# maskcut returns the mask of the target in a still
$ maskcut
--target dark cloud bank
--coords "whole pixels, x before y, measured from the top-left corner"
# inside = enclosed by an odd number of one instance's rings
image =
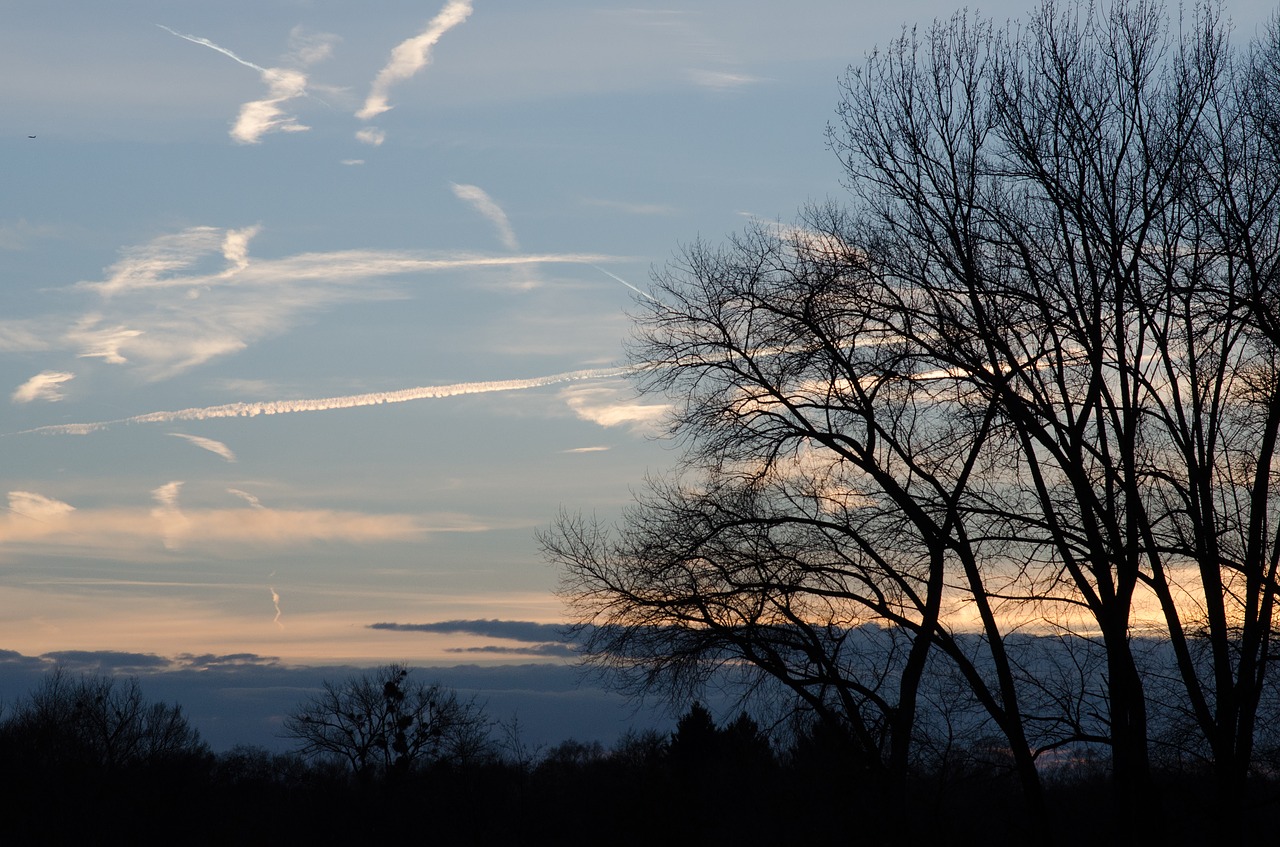
[[[290,750],[294,743],[279,736],[281,721],[296,705],[321,688],[324,681],[338,681],[365,668],[346,665],[304,666],[286,665],[272,657],[253,654],[162,656],[111,651],[62,651],[35,656],[0,649],[0,703],[7,705],[31,691],[42,675],[58,665],[71,671],[137,677],[147,699],[179,703],[191,722],[216,752],[243,743],[277,750]],[[521,657],[561,658],[573,655],[572,640],[562,627],[526,622],[489,620],[412,624],[378,623],[372,628],[429,633],[463,633],[516,642],[457,648],[458,652],[493,659],[509,654],[512,664],[493,666],[463,664],[447,667],[418,667],[415,672],[423,681],[440,683],[484,705],[491,720],[507,723],[516,715],[524,739],[529,744],[550,745],[569,738],[610,744],[628,729],[670,729],[675,722],[665,709],[655,704],[640,705],[604,688],[603,683],[565,662],[519,663]]]

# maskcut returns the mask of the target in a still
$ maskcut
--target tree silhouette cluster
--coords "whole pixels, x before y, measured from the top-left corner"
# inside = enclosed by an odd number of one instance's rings
[[[843,167],[849,202],[809,208],[795,225],[757,224],[722,247],[695,241],[638,301],[632,352],[636,385],[673,403],[669,433],[686,451],[677,473],[651,481],[615,528],[567,513],[541,539],[583,628],[589,659],[627,689],[683,699],[728,667],[748,686],[781,687],[797,709],[845,732],[852,765],[876,772],[900,813],[916,790],[914,773],[951,767],[955,736],[979,728],[1020,786],[1027,814],[1051,831],[1046,775],[1054,762],[1104,761],[1112,798],[1101,811],[1130,839],[1163,826],[1162,780],[1171,772],[1206,779],[1203,795],[1226,834],[1246,816],[1266,767],[1259,746],[1275,716],[1272,663],[1280,537],[1280,23],[1243,49],[1231,47],[1220,7],[1210,1],[1171,19],[1157,2],[1121,0],[1109,4],[1045,3],[1021,23],[1000,24],[968,12],[903,35],[847,73],[828,141]]]
[[[0,795],[5,843],[82,845],[110,840],[132,843],[244,844],[424,841],[444,845],[599,844],[602,837],[622,846],[677,841],[712,846],[757,843],[978,843],[990,845],[1078,841],[1096,834],[1101,821],[1081,812],[1102,805],[1110,790],[1104,767],[1060,767],[1046,788],[1047,801],[1058,817],[1053,834],[1045,834],[1027,814],[1003,749],[980,734],[952,741],[947,768],[915,772],[916,792],[903,816],[888,804],[888,786],[872,768],[851,766],[858,744],[846,725],[803,715],[767,731],[746,712],[721,724],[696,700],[683,712],[672,734],[628,731],[612,747],[571,739],[534,751],[519,738],[518,721],[469,744],[466,756],[437,755],[408,767],[354,768],[347,756],[307,753],[301,737],[296,752],[277,753],[246,745],[213,755],[184,720],[179,706],[147,702],[136,680],[54,672],[0,720]],[[1216,822],[1197,817],[1191,804],[1170,810],[1179,836],[1162,843],[1204,844]],[[347,691],[362,683],[394,681],[406,693],[417,687],[409,668],[394,665],[333,682],[326,690]],[[1260,835],[1271,830],[1271,813],[1263,806],[1245,828]],[[1168,787],[1194,795],[1203,785],[1193,780]],[[493,730],[480,706],[472,704],[466,713]],[[315,697],[300,703],[296,714],[315,713]]]

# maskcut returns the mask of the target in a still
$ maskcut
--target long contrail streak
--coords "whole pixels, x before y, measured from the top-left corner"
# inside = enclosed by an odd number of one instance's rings
[[[46,426],[22,431],[14,434],[85,434],[120,424],[149,423],[164,423],[336,410],[483,393],[532,389],[561,383],[623,376],[632,370],[626,367],[581,370],[528,379],[462,383],[327,398],[252,402],[244,402],[171,411],[159,411],[115,420]]]
[[[260,72],[265,73],[267,69],[240,57],[233,52],[207,39],[178,32],[162,24],[155,24],[160,28],[178,37],[200,45],[208,47],[227,56],[240,64]]]
[[[619,276],[607,270],[593,264],[590,266],[607,275],[637,293],[655,302],[661,302],[651,294],[628,282]]]

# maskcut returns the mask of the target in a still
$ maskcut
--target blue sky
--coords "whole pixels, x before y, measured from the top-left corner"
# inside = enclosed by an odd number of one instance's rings
[[[619,375],[632,296],[684,241],[721,238],[753,217],[788,220],[803,203],[841,195],[838,164],[823,143],[842,71],[907,24],[953,13],[951,2],[586,2],[231,0],[219,3],[7,1],[0,44],[0,368],[5,511],[0,517],[0,647],[28,657],[82,650],[164,658],[241,655],[283,666],[382,663],[511,665],[540,658],[519,630],[406,627],[465,619],[555,623],[565,616],[533,536],[563,506],[613,517],[645,474],[670,467],[677,455],[652,438],[662,399],[637,399]],[[1270,11],[1266,3],[1228,2],[1243,42]],[[1028,4],[1003,2],[980,7],[997,18],[1025,13]]]

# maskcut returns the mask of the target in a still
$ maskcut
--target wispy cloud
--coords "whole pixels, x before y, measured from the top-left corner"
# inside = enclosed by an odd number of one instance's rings
[[[567,449],[560,452],[567,454],[579,454],[609,451],[611,448],[607,446],[590,446],[586,447],[583,447]]]
[[[374,514],[330,509],[206,508],[183,508],[179,501],[183,482],[174,481],[152,490],[152,507],[80,508],[33,492],[15,491],[8,492],[8,513],[0,516],[0,542],[56,550],[85,550],[97,555],[137,556],[144,550],[155,550],[159,541],[168,550],[200,546],[211,555],[230,555],[234,545],[285,549],[299,544],[337,542],[361,544],[420,540],[433,533],[485,532],[494,526],[467,515],[447,514],[432,516],[400,514]]]
[[[29,351],[59,349],[114,365],[128,365],[149,380],[165,379],[221,356],[233,354],[262,339],[284,332],[304,315],[347,302],[393,299],[408,296],[393,280],[408,275],[474,268],[525,268],[548,263],[585,264],[618,261],[624,257],[569,253],[496,255],[461,252],[351,250],[307,253],[271,258],[254,257],[251,247],[262,227],[255,225],[237,228],[195,226],[126,248],[100,279],[78,282],[74,290],[98,296],[90,309],[73,319],[52,317],[0,323],[0,349]]]
[[[650,404],[639,402],[632,391],[608,387],[579,386],[561,390],[561,397],[569,407],[579,418],[606,427],[626,425],[635,430],[643,431],[655,429],[672,407],[667,404]]]
[[[482,189],[476,185],[450,183],[454,196],[470,204],[495,227],[502,243],[509,250],[516,251],[520,249],[518,241],[505,211]]]
[[[29,403],[35,401],[57,402],[65,397],[59,388],[62,384],[71,380],[75,375],[69,372],[51,371],[45,371],[30,378],[15,390],[11,395],[12,402],[20,404]]]
[[[237,462],[236,457],[233,452],[226,444],[209,438],[176,432],[172,432],[167,435],[184,439],[195,446],[213,453],[230,462]]]
[[[430,62],[432,48],[448,30],[464,22],[471,13],[472,7],[470,0],[450,0],[421,33],[400,43],[392,52],[388,63],[375,78],[363,107],[355,115],[362,120],[368,120],[392,108],[388,102],[389,91],[394,84],[409,79]]]
[[[356,408],[472,394],[524,390],[571,382],[618,377],[627,374],[629,369],[616,367],[574,371],[527,379],[459,383],[326,398],[248,402],[149,413],[110,421],[55,425],[26,430],[22,433],[69,434],[85,434],[119,424],[160,423],[227,418],[239,418]],[[626,422],[625,412],[622,416],[613,422]]]
[[[280,605],[280,596],[273,586],[269,586],[269,588],[275,612],[273,621],[280,630],[284,630],[284,625],[281,620],[282,612]]]
[[[692,80],[701,87],[719,91],[734,89],[761,82],[761,78],[743,73],[701,69],[696,69],[689,72]]]
[[[66,516],[75,511],[74,507],[64,502],[37,493],[25,491],[9,491],[8,496],[8,509],[10,514],[16,516],[42,522],[49,522]]]
[[[252,507],[258,509],[264,508],[257,496],[239,489],[232,488],[228,488],[227,492],[242,499]]]
[[[563,625],[537,623],[521,621],[487,620],[452,620],[422,624],[378,623],[369,625],[368,629],[410,632],[453,634],[468,634],[523,642],[522,646],[506,645],[492,645],[444,648],[447,653],[474,653],[566,657],[576,656],[573,646],[574,638]]]
[[[564,625],[493,619],[476,619],[472,620],[452,620],[414,624],[386,622],[371,624],[367,628],[378,630],[442,633],[460,633],[530,642],[570,642],[574,640]]]
[[[151,512],[151,516],[159,526],[164,545],[167,549],[177,549],[181,544],[181,538],[190,527],[190,522],[183,513],[179,505],[179,496],[183,481],[172,481],[153,490],[152,494],[156,505]]]
[[[668,204],[640,203],[594,198],[583,198],[582,203],[591,206],[612,209],[630,214],[649,216],[672,215],[677,212],[676,208]]]
[[[161,28],[180,38],[210,48],[259,73],[263,82],[267,87],[267,97],[244,103],[230,131],[231,138],[241,144],[257,144],[265,134],[276,132],[302,132],[311,128],[300,123],[295,115],[286,113],[284,105],[307,94],[308,76],[298,68],[265,67],[249,61],[208,39],[178,32],[166,26],[157,24]],[[295,29],[295,48],[291,56],[294,62],[303,66],[328,57],[331,53],[334,36],[315,36],[300,38]]]
[[[356,139],[365,144],[376,147],[381,145],[385,140],[385,132],[379,128],[375,127],[366,127],[357,131],[355,134]]]

